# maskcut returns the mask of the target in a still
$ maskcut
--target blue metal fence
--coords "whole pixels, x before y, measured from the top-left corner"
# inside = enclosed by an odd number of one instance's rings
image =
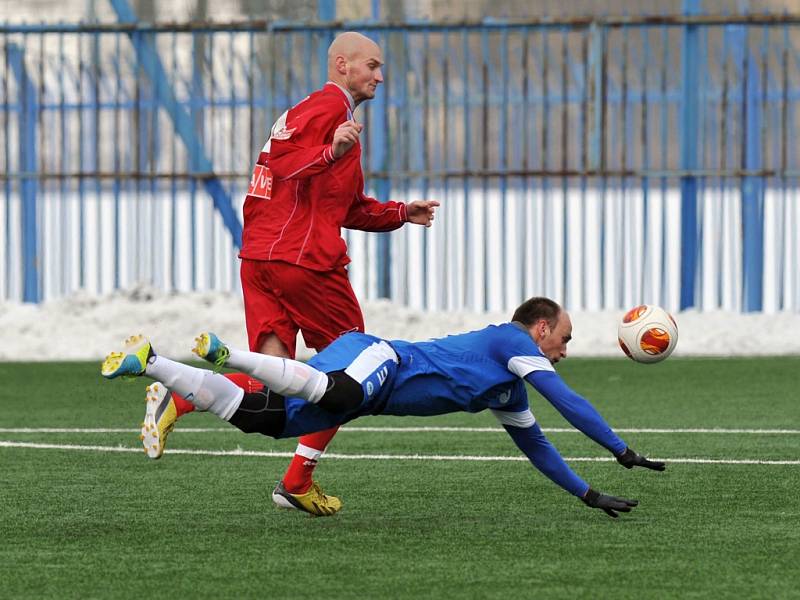
[[[800,161],[795,140],[800,99],[800,15],[720,17],[697,16],[695,0],[686,1],[686,16],[433,24],[239,22],[156,25],[137,23],[124,2],[112,1],[121,23],[109,25],[1,25],[0,162],[2,166],[0,298],[38,301],[82,289],[102,293],[145,279],[168,289],[235,289],[242,200],[251,165],[275,117],[325,81],[323,57],[333,34],[343,29],[360,29],[377,40],[384,50],[386,84],[355,116],[367,124],[363,140],[367,181],[377,198],[439,198],[445,202],[435,228],[425,232],[410,228],[388,236],[346,233],[356,259],[350,272],[361,298],[386,297],[425,308],[505,309],[531,293],[549,293],[575,308],[619,308],[631,302],[650,301],[670,306],[756,310],[800,310],[800,213],[797,194]]]

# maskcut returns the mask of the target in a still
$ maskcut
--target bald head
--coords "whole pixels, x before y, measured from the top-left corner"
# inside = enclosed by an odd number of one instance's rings
[[[329,71],[335,67],[336,57],[341,56],[348,60],[351,60],[371,54],[381,56],[381,51],[377,44],[367,37],[359,33],[350,31],[341,34],[335,38],[329,47],[328,52],[328,65]]]
[[[349,91],[357,104],[374,96],[377,85],[383,82],[382,72],[383,60],[381,49],[376,43],[367,37],[357,32],[344,32],[335,38],[328,50],[328,78]]]

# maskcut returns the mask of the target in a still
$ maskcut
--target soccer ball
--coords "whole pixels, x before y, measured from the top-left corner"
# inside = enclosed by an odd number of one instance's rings
[[[618,337],[619,345],[627,356],[636,362],[645,363],[654,363],[666,359],[674,350],[678,340],[678,332],[677,325],[673,317],[662,308],[654,305],[640,305],[628,311],[623,318],[618,327]]]

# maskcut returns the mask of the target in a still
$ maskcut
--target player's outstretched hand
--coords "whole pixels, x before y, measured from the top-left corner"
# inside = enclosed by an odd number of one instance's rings
[[[427,227],[431,226],[434,219],[435,208],[441,205],[438,201],[416,201],[406,204],[408,221],[412,223],[423,225]]]
[[[623,466],[628,469],[631,469],[635,466],[641,467],[657,471],[664,471],[666,467],[665,462],[651,461],[635,452],[627,447],[624,453],[616,457],[617,461]]]
[[[638,506],[638,501],[619,497],[602,494],[590,488],[581,500],[588,506],[604,510],[611,518],[618,518],[618,512],[630,512],[632,508]]]

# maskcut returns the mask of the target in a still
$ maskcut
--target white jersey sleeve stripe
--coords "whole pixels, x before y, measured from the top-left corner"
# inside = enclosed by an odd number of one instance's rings
[[[515,356],[508,360],[508,370],[520,377],[523,378],[533,371],[554,371],[554,368],[548,359],[542,356]]]
[[[498,420],[501,424],[521,428],[528,428],[533,426],[536,421],[530,409],[519,412],[502,411],[500,410],[490,409],[492,413]]]

